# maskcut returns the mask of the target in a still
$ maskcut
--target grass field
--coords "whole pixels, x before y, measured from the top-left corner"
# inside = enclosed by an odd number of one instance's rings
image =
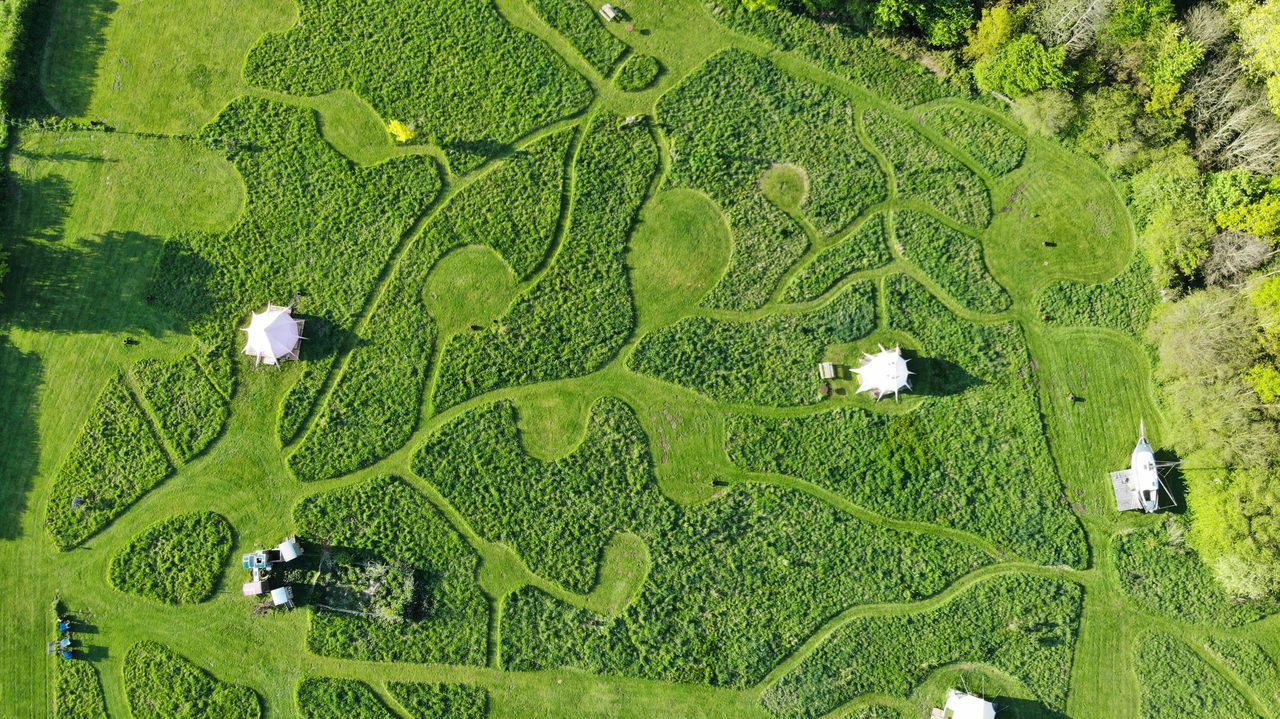
[[[26,58],[44,96],[26,105],[104,126],[15,128],[0,229],[9,264],[0,308],[0,716],[22,719],[87,715],[99,693],[54,696],[60,685],[99,681],[109,717],[151,716],[134,699],[161,685],[219,715],[319,716],[348,691],[371,712],[416,719],[399,682],[424,682],[420,702],[500,719],[920,717],[957,684],[996,697],[1008,717],[1119,719],[1172,716],[1159,690],[1167,673],[1185,699],[1209,686],[1208,716],[1280,716],[1280,626],[1266,608],[1246,607],[1230,621],[1196,621],[1132,592],[1127,537],[1163,537],[1163,518],[1116,514],[1107,472],[1125,465],[1141,419],[1157,447],[1164,429],[1147,347],[1127,330],[1046,320],[1041,301],[1063,282],[1101,286],[1132,267],[1135,234],[1119,192],[1098,166],[1022,129],[1005,113],[956,97],[871,47],[849,47],[844,61],[822,61],[800,35],[777,38],[721,5],[693,0],[623,0],[627,23],[604,23],[580,0],[403,2],[265,1],[50,0]],[[128,443],[93,429],[107,387],[139,416],[169,475],[62,552],[45,523],[68,508],[50,500],[68,457],[130,458]],[[298,532],[307,547],[295,611],[255,614],[237,556]],[[292,300],[309,316],[301,363],[271,369],[236,357],[236,328],[260,305]],[[844,377],[819,396],[818,359],[854,360],[878,343],[903,345],[917,374],[914,392],[876,404]],[[148,579],[145,553],[190,545],[158,532],[195,521],[226,523],[190,570]],[[68,673],[47,653],[55,599],[81,620],[78,656],[96,671]],[[953,142],[930,121],[957,112],[991,123],[1007,149]],[[317,518],[305,509],[386,476],[399,478],[397,494]],[[450,651],[457,661],[385,659],[400,637],[449,637],[413,651]],[[391,119],[414,123],[417,137],[401,145],[385,131]],[[862,666],[853,636],[873,640],[881,661]],[[334,457],[321,452],[335,436],[365,454]],[[392,181],[410,171],[419,181],[411,203]],[[148,385],[148,376],[181,378],[204,389]],[[425,57],[432,42],[477,51]],[[754,96],[787,97],[758,118]],[[385,32],[400,23],[422,34],[400,42]],[[201,577],[191,594],[171,586],[193,572]],[[311,171],[353,178],[335,186]],[[344,614],[317,600],[352,602]]]

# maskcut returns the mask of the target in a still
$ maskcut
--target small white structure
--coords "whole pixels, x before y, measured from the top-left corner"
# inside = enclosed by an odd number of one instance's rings
[[[282,562],[289,562],[302,555],[303,551],[301,547],[298,543],[296,537],[289,537],[280,543],[277,548]]]
[[[996,711],[994,704],[980,697],[956,690],[951,688],[948,692],[946,703],[942,709],[933,709],[932,714],[932,719],[995,719]]]
[[[244,596],[258,596],[268,591],[268,584],[267,580],[255,578],[254,580],[247,582],[242,585],[242,592]]]
[[[910,388],[910,377],[913,373],[909,371],[906,359],[902,357],[900,346],[887,351],[881,344],[878,354],[864,354],[864,361],[861,366],[853,370],[859,380],[858,393],[868,392],[878,400],[891,393],[896,398],[901,390]]]
[[[294,608],[292,591],[290,587],[285,586],[270,590],[270,597],[274,606],[285,606],[291,609]]]
[[[1145,436],[1145,422],[1140,420],[1140,437],[1131,455],[1131,465],[1129,469],[1112,472],[1111,475],[1118,511],[1126,511],[1140,509],[1149,514],[1159,509],[1160,478],[1153,448]]]
[[[600,10],[601,14],[609,21],[617,21],[620,17],[619,11],[611,4],[605,3]]]
[[[253,314],[249,326],[241,330],[247,333],[246,344],[243,353],[255,357],[259,363],[275,365],[282,360],[298,360],[304,321],[294,319],[291,315],[291,308],[268,304],[263,312]]]
[[[831,380],[837,378],[838,374],[835,364],[830,362],[822,362],[819,366],[819,371],[820,379],[825,380]]]

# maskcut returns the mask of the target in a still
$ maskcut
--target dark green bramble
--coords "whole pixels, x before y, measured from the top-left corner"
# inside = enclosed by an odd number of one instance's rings
[[[662,72],[662,65],[658,59],[648,55],[634,55],[628,59],[619,72],[616,81],[619,88],[626,91],[633,92],[643,90],[654,84]]]
[[[296,698],[299,711],[304,719],[397,719],[397,715],[387,708],[367,684],[356,680],[327,677],[308,677],[299,684]]]
[[[437,717],[452,719],[484,719],[488,714],[488,693],[484,688],[462,685],[455,685],[397,682],[388,682],[388,689],[398,702],[408,709],[412,715],[420,719],[433,719]]]

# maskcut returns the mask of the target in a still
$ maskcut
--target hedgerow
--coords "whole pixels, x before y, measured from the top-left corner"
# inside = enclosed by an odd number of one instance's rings
[[[1228,595],[1196,552],[1183,543],[1187,525],[1183,520],[1171,518],[1164,525],[1143,527],[1120,536],[1115,543],[1115,561],[1122,588],[1140,606],[1148,611],[1188,621],[1226,626],[1239,626],[1275,612],[1277,608],[1274,602],[1260,601],[1241,602]]]
[[[887,197],[887,183],[872,157],[859,142],[853,101],[817,84],[788,75],[764,59],[739,50],[729,50],[712,57],[700,69],[661,99],[657,111],[667,128],[672,155],[671,184],[702,189],[723,207],[734,235],[734,256],[725,277],[705,302],[709,305],[744,309],[762,306],[785,272],[807,247],[808,240],[787,216],[764,200],[758,180],[772,164],[796,165],[808,175],[809,194],[800,207],[822,234],[833,234],[854,221],[865,209]]]
[[[635,55],[628,59],[618,74],[616,82],[620,89],[632,92],[643,90],[651,86],[658,78],[662,71],[662,65],[658,59],[648,55]]]
[[[940,132],[950,141],[994,175],[1005,174],[1015,169],[1022,163],[1027,149],[1025,139],[999,122],[979,112],[951,105],[945,105],[924,111],[920,116],[924,123]]]
[[[1187,716],[1189,708],[1193,708],[1197,717],[1231,717],[1235,719],[1255,718],[1259,716],[1244,696],[1185,644],[1163,633],[1152,633],[1144,636],[1139,643],[1135,661],[1142,690],[1142,714],[1145,719],[1180,719]]]
[[[221,431],[230,413],[229,401],[214,387],[194,354],[177,361],[144,360],[134,365],[131,372],[142,397],[151,408],[178,459],[185,461],[202,451]]]
[[[627,50],[626,44],[612,35],[602,24],[602,17],[583,0],[531,0],[530,5],[549,25],[570,41],[583,58],[602,75],[607,75]]]
[[[397,715],[389,710],[373,690],[364,683],[356,680],[327,677],[307,677],[299,684],[296,699],[300,714],[306,719],[398,719]]]
[[[54,543],[61,549],[73,547],[99,530],[167,476],[171,470],[169,460],[143,412],[128,391],[123,375],[117,375],[99,396],[83,428],[57,474],[46,509],[45,527]]]
[[[1062,500],[1062,490],[1043,433],[1034,380],[1027,375],[1030,359],[1023,339],[1014,324],[978,325],[961,321],[915,283],[899,276],[888,282],[889,326],[919,340],[919,356],[909,357],[914,393],[925,397],[918,410],[896,416],[849,407],[808,417],[786,418],[731,415],[726,422],[726,449],[734,463],[754,471],[782,473],[818,483],[872,510],[892,516],[952,526],[982,535],[1030,561],[1079,565],[1084,559],[1082,528]]]
[[[1155,306],[1159,301],[1159,294],[1152,278],[1152,270],[1143,252],[1137,252],[1125,271],[1113,279],[1101,284],[1086,284],[1070,281],[1058,282],[1048,288],[1040,298],[1040,307],[1043,314],[1047,314],[1049,323],[1060,326],[1100,326],[1118,330],[1134,336],[1142,336]]]
[[[95,666],[87,661],[79,660],[67,661],[58,659],[54,673],[54,719],[107,719],[105,699],[99,674]]]
[[[126,654],[123,667],[124,685],[130,711],[134,719],[172,719],[176,717],[218,717],[228,719],[256,719],[262,715],[260,697],[248,687],[222,681],[212,676],[166,646],[148,640],[132,645]]]
[[[844,277],[852,273],[885,265],[892,261],[892,256],[888,248],[883,217],[878,215],[869,219],[853,233],[839,243],[818,253],[813,260],[792,278],[782,298],[788,302],[803,302],[817,299],[834,287]]]
[[[680,511],[670,526],[645,526],[641,520],[628,523],[648,544],[653,564],[637,601],[616,617],[604,617],[560,603],[530,587],[509,596],[503,617],[503,658],[509,669],[540,670],[566,666],[597,674],[628,675],[668,681],[740,688],[753,686],[834,614],[858,603],[907,601],[936,593],[960,576],[989,561],[977,550],[922,534],[902,533],[863,523],[804,493],[775,487],[742,485],[714,502]]]
[[[927,214],[913,211],[902,211],[895,216],[896,241],[906,257],[920,268],[948,294],[967,308],[980,312],[995,313],[1010,308],[1011,298],[990,273],[985,263],[981,239],[953,230]]]
[[[232,528],[225,518],[213,512],[194,512],[173,517],[153,525],[134,537],[112,557],[107,578],[116,589],[167,604],[194,604],[209,598],[227,561],[232,545]]]
[[[493,172],[468,187],[444,207],[412,245],[399,264],[328,402],[320,411],[311,430],[288,460],[300,479],[311,480],[342,475],[372,463],[403,445],[415,430],[426,391],[438,330],[422,288],[439,258],[455,247],[467,245],[488,245],[505,257],[519,277],[531,275],[548,253],[553,242],[560,211],[562,177],[572,134],[564,131],[539,142],[529,149],[508,159]]]
[[[945,215],[965,225],[976,228],[984,228],[991,220],[990,195],[982,180],[960,161],[944,152],[912,128],[877,110],[868,110],[864,118],[866,129],[871,138],[891,164],[896,178],[898,195],[923,200]]]
[[[361,559],[412,568],[425,586],[418,593],[422,616],[405,621],[349,615],[320,609],[313,610],[307,641],[309,650],[319,655],[360,660],[481,665],[486,658],[487,603],[474,582],[478,559],[434,506],[402,480],[384,476],[355,486],[308,496],[293,511],[300,538],[330,546],[333,554],[343,552]]]
[[[401,237],[438,191],[441,183],[434,163],[421,157],[400,157],[367,169],[356,166],[321,138],[313,112],[248,96],[231,103],[201,134],[201,139],[227,154],[247,183],[247,205],[237,224],[224,235],[186,234],[167,243],[155,279],[157,301],[173,309],[204,345],[217,353],[209,369],[229,371],[243,339],[237,329],[268,302],[283,304],[297,297],[299,314],[307,319],[302,350],[304,373],[285,401],[281,435],[291,437],[307,415],[335,357],[341,353],[370,292]]]
[[[614,356],[633,330],[635,312],[624,262],[628,236],[658,167],[658,148],[650,131],[642,125],[623,126],[615,115],[597,116],[577,149],[577,190],[568,232],[547,271],[496,326],[454,337],[445,350],[435,394],[435,407],[441,410],[494,389],[586,374],[598,368]]]
[[[465,685],[454,685],[398,682],[389,682],[387,688],[399,703],[410,711],[411,715],[417,719],[433,719],[437,718],[460,719],[484,719],[488,714],[488,692],[484,688]]]
[[[755,321],[733,322],[701,317],[688,318],[644,336],[628,362],[631,369],[697,390],[721,402],[782,406],[808,404],[819,400],[817,367],[830,345],[850,343],[867,335],[877,326],[873,283],[861,282],[847,288],[824,308],[801,314],[777,313]]]
[[[1070,687],[1070,671],[1082,604],[1082,592],[1078,586],[1038,577],[1014,575],[991,579],[936,609],[915,614],[859,618],[846,623],[795,670],[765,692],[761,703],[777,717],[807,718],[821,716],[856,696],[871,694],[906,697],[935,670],[957,662],[988,664],[1019,679],[1049,710],[1063,711]]]
[[[490,0],[444,0],[423,3],[343,2],[336,0],[303,0],[298,24],[282,34],[268,33],[248,56],[244,74],[250,83],[295,95],[310,96],[348,88],[367,99],[383,118],[400,120],[416,127],[422,137],[444,149],[455,172],[463,172],[507,151],[513,142],[535,130],[584,109],[592,97],[590,86],[535,36],[509,25]],[[386,28],[395,28],[395,42],[387,42]]]

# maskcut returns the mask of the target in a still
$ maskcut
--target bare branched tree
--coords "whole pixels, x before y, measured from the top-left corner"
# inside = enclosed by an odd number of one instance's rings
[[[1046,0],[1039,4],[1034,20],[1035,30],[1047,44],[1065,46],[1071,56],[1077,56],[1092,46],[1095,39],[1112,12],[1114,0]]]
[[[1241,70],[1238,59],[1227,53],[1222,53],[1209,62],[1188,85],[1194,99],[1192,122],[1195,133],[1195,153],[1201,163],[1214,168],[1243,168],[1258,174],[1272,174],[1280,165],[1280,120],[1271,112],[1264,88],[1250,81]]]
[[[1221,287],[1236,288],[1242,287],[1247,280],[1250,273],[1275,255],[1276,251],[1269,242],[1251,234],[1230,231],[1219,234],[1212,240],[1211,253],[1209,258],[1202,267],[1207,284]]]
[[[1201,44],[1207,53],[1211,53],[1220,48],[1224,42],[1230,38],[1231,30],[1230,20],[1224,9],[1213,3],[1199,3],[1189,10],[1184,19],[1187,36]]]

